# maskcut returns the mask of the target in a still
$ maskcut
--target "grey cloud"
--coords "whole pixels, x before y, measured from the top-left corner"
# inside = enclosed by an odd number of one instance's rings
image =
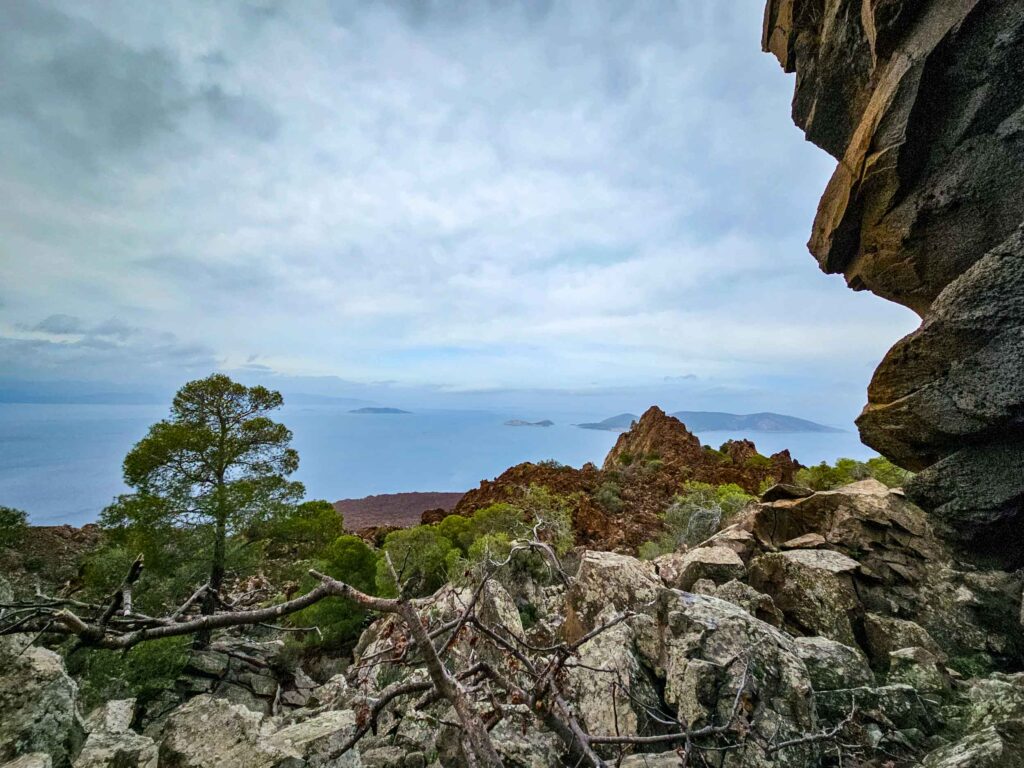
[[[124,43],[82,19],[34,2],[0,3],[0,99],[0,138],[7,132],[19,134],[20,142],[34,144],[40,154],[38,161],[52,168],[58,159],[94,173],[101,170],[107,158],[131,156],[137,161],[150,161],[140,151],[165,138],[182,140],[182,123],[200,107],[218,123],[242,135],[265,141],[276,134],[280,121],[275,112],[250,95],[229,93],[218,82],[200,87],[187,83],[178,54],[169,48],[156,46],[137,47]],[[171,154],[182,154],[186,149],[182,143]]]
[[[249,96],[241,96],[227,93],[218,85],[203,90],[201,97],[211,114],[215,119],[231,125],[237,131],[263,141],[270,141],[277,135],[281,124],[281,119],[274,111],[256,99]]]
[[[22,130],[23,137],[33,139],[48,150],[85,165],[94,165],[103,154],[136,149],[152,137],[171,130],[187,104],[187,96],[171,59],[160,50],[135,51],[86,24],[54,10],[29,2],[0,3],[0,65],[5,75],[0,81],[0,106],[9,127]]]
[[[42,339],[36,338],[19,338],[0,335],[0,369],[8,376],[27,378],[57,375],[62,378],[119,378],[124,381],[137,381],[160,376],[175,380],[188,375],[201,374],[218,368],[221,360],[208,346],[178,340],[174,334],[144,329],[133,329],[126,340],[118,340],[114,335],[105,335],[96,329],[82,330],[80,323],[75,331],[62,330],[70,327],[50,317],[35,326],[57,337],[73,333],[75,338]]]
[[[70,315],[62,314],[55,314],[49,316],[33,326],[31,330],[58,335],[67,335],[80,333],[84,328],[81,319]]]

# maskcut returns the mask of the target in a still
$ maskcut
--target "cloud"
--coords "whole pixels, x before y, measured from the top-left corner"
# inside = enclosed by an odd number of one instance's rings
[[[47,317],[35,325],[32,329],[39,332],[57,335],[66,335],[79,333],[82,329],[82,321],[78,318],[73,316],[62,314],[55,314]]]
[[[214,4],[184,1],[172,5],[96,2],[25,2],[0,5],[0,196],[0,282],[5,288],[0,324],[34,327],[61,315],[80,319],[68,337],[16,338],[42,347],[22,352],[57,375],[74,346],[74,366],[121,369],[128,350],[172,373],[177,360],[256,371],[463,388],[576,386],[662,380],[666,371],[685,371],[710,385],[773,379],[804,391],[834,391],[843,380],[860,400],[873,362],[916,322],[911,313],[820,275],[803,244],[833,161],[804,141],[789,119],[792,83],[759,48],[762,0],[704,1],[656,7],[585,2],[360,4],[340,2]]]
[[[116,381],[152,385],[178,381],[183,377],[202,375],[221,366],[221,361],[211,349],[204,345],[180,340],[174,333],[132,326],[112,318],[90,327],[79,318],[67,315],[52,315],[34,324],[0,329],[0,369],[8,376],[30,379],[35,377]]]

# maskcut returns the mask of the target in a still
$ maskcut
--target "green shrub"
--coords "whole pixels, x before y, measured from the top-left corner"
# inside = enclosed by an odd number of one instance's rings
[[[699,544],[709,538],[738,513],[753,497],[744,492],[742,488],[734,484],[714,485],[696,482],[687,482],[664,513],[666,533],[658,539],[644,544],[639,551],[642,558],[649,559],[668,552],[674,551],[683,545],[692,546]]]
[[[913,477],[913,473],[897,466],[887,459],[880,456],[867,460],[866,465],[871,476],[875,479],[889,487],[901,487],[909,480]]]
[[[103,649],[75,652],[67,660],[69,670],[79,681],[81,706],[86,712],[97,705],[114,698],[137,698],[143,703],[172,687],[181,674],[189,657],[190,639],[186,637],[173,637],[146,641],[124,652]]]
[[[616,514],[622,511],[624,504],[621,498],[621,490],[617,483],[610,481],[605,481],[599,488],[594,496],[594,500],[598,504],[606,511],[613,514]]]
[[[732,460],[730,456],[724,452],[707,445],[704,445],[702,449],[706,457],[712,459],[721,464],[731,464]]]
[[[420,525],[412,528],[390,532],[386,537],[383,546],[384,553],[389,556],[400,581],[414,594],[423,595],[432,593],[448,580],[448,567],[452,553],[459,555],[458,548],[432,525]],[[386,595],[396,595],[398,587],[388,569],[385,558],[381,556],[376,565],[376,584],[380,593]]]
[[[797,484],[816,490],[829,490],[868,478],[873,478],[890,487],[899,487],[914,475],[898,467],[883,457],[876,457],[864,462],[848,458],[839,458],[832,467],[825,462],[798,470],[794,479]]]
[[[640,545],[638,552],[640,559],[647,560],[652,560],[664,554],[667,554],[675,551],[677,546],[676,537],[670,534],[664,534],[657,539],[646,542]]]
[[[537,622],[539,617],[537,608],[533,603],[525,602],[517,605],[517,608],[523,628],[527,630],[534,626]]]
[[[309,557],[322,550],[345,533],[343,518],[328,501],[321,500],[305,501],[295,506],[284,505],[271,516],[249,530],[246,537],[252,541],[267,540],[268,554],[273,557],[288,554],[299,557]]]
[[[24,511],[0,505],[0,548],[13,547],[21,543],[28,528],[27,515]]]
[[[771,459],[760,454],[756,454],[749,457],[744,463],[747,468],[754,469],[769,469],[772,465]]]
[[[357,640],[367,615],[365,611],[352,601],[333,597],[321,601],[292,616],[292,624],[296,626],[316,626],[320,634],[312,633],[306,637],[306,643],[328,649],[340,649]],[[357,536],[342,535],[324,549],[316,563],[317,569],[360,590],[371,594],[375,592],[378,554]],[[307,576],[302,585],[304,591],[310,590],[317,584],[313,578]]]

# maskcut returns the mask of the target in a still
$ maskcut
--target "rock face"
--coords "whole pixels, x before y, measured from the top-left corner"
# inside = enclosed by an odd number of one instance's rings
[[[797,76],[792,116],[808,138],[840,161],[820,204],[809,246],[825,272],[841,273],[854,290],[865,289],[914,309],[924,319],[920,329],[896,344],[876,371],[859,425],[863,440],[905,468],[922,471],[906,490],[920,505],[942,517],[972,550],[996,554],[1015,566],[1024,561],[1019,541],[1024,527],[1024,375],[1024,194],[1024,8],[1018,1],[978,0],[768,0],[762,46]]]
[[[0,762],[10,760],[16,756],[36,752],[44,753],[50,756],[55,767],[67,766],[82,744],[85,737],[84,729],[77,707],[77,685],[68,675],[59,656],[55,652],[31,646],[19,654],[8,656],[0,654]]]

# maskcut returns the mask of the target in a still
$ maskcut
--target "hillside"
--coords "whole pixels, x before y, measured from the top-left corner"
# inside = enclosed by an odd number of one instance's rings
[[[401,493],[373,495],[357,499],[344,499],[334,502],[335,509],[344,517],[345,526],[350,532],[372,527],[390,526],[403,527],[418,524],[424,511],[442,509],[447,511],[454,508],[464,494],[460,492],[408,492]]]

